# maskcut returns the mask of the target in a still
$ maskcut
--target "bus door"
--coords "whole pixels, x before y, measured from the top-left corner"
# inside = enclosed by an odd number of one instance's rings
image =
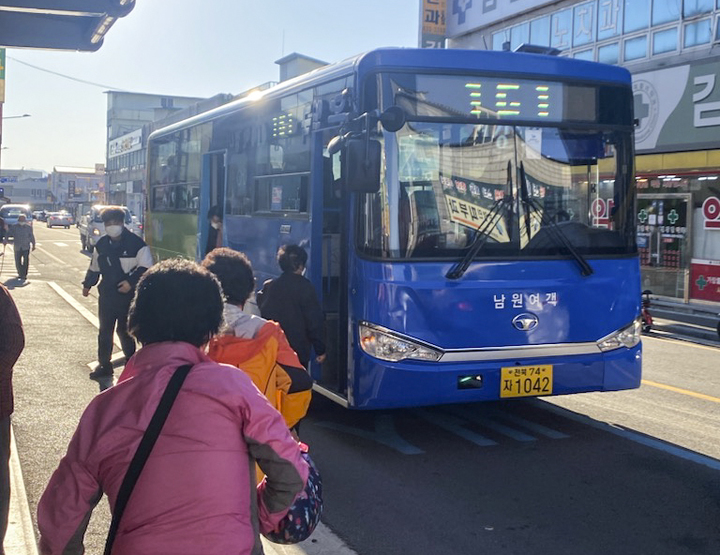
[[[205,255],[208,237],[209,221],[207,215],[209,210],[216,206],[220,208],[220,213],[224,215],[224,202],[226,179],[226,150],[209,152],[203,155],[198,222],[197,260],[202,260]]]
[[[347,300],[345,292],[347,288],[347,243],[348,232],[343,208],[346,198],[342,193],[340,178],[340,153],[330,156],[325,148],[329,140],[337,134],[337,130],[325,130],[317,135],[315,154],[316,168],[322,169],[322,269],[320,297],[325,317],[326,359],[319,371],[319,375],[313,376],[320,387],[326,391],[338,394],[344,399],[347,395]]]
[[[691,214],[688,209],[691,195],[670,193],[654,195],[648,194],[638,194],[638,249],[640,254],[643,289],[650,289],[654,294],[673,297],[686,298],[691,252],[689,241],[691,225]]]

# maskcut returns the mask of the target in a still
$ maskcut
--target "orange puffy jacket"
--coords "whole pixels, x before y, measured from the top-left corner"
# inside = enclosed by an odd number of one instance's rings
[[[288,393],[292,381],[281,365],[302,368],[296,354],[289,344],[280,326],[275,322],[267,321],[260,329],[254,338],[250,339],[227,335],[215,337],[208,346],[208,354],[214,361],[230,364],[239,368],[249,375],[254,383],[276,409],[281,413],[289,427],[293,427],[307,412],[311,398],[311,390],[300,391],[292,394]]]

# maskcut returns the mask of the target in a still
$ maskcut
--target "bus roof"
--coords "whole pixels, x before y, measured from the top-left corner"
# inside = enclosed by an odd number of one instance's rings
[[[631,86],[631,73],[622,67],[568,58],[530,53],[476,50],[399,48],[379,48],[314,70],[283,82],[263,92],[260,98],[274,98],[355,72],[361,78],[370,73],[381,71],[391,71],[407,69],[426,70],[440,69],[452,72],[485,72],[518,76],[538,77],[551,75],[570,80],[603,82]],[[259,99],[244,97],[157,130],[150,135],[152,139],[196,124],[227,115]]]

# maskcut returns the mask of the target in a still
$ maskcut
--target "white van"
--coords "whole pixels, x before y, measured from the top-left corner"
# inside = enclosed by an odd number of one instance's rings
[[[105,235],[105,228],[100,215],[103,209],[109,205],[94,205],[88,212],[81,217],[78,223],[78,230],[79,230],[82,248],[92,253],[99,239]],[[130,212],[128,208],[124,206],[118,206],[125,211],[125,226],[132,230],[132,221]]]

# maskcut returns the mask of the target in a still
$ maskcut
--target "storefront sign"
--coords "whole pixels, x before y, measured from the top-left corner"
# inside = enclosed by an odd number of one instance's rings
[[[0,48],[0,103],[5,102],[5,70],[6,56],[6,52],[4,48]]]
[[[636,152],[690,150],[706,148],[716,148],[720,135],[720,65],[717,60],[712,60],[678,66],[634,75],[633,82],[635,115],[639,122],[635,135]]]
[[[709,197],[703,202],[702,211],[704,222],[704,229],[709,230],[720,230],[720,199],[717,197]]]
[[[420,26],[420,42],[419,46],[422,48],[444,48],[445,37],[446,33],[446,0],[423,0],[421,3]]]
[[[108,158],[111,158],[141,149],[142,145],[142,129],[137,130],[109,142],[108,147]]]
[[[469,32],[479,28],[491,25],[501,20],[510,18],[525,11],[537,9],[556,0],[448,0],[448,36],[455,37]]]
[[[691,265],[691,298],[696,299],[720,302],[720,261],[712,260],[705,260],[693,259]]]

